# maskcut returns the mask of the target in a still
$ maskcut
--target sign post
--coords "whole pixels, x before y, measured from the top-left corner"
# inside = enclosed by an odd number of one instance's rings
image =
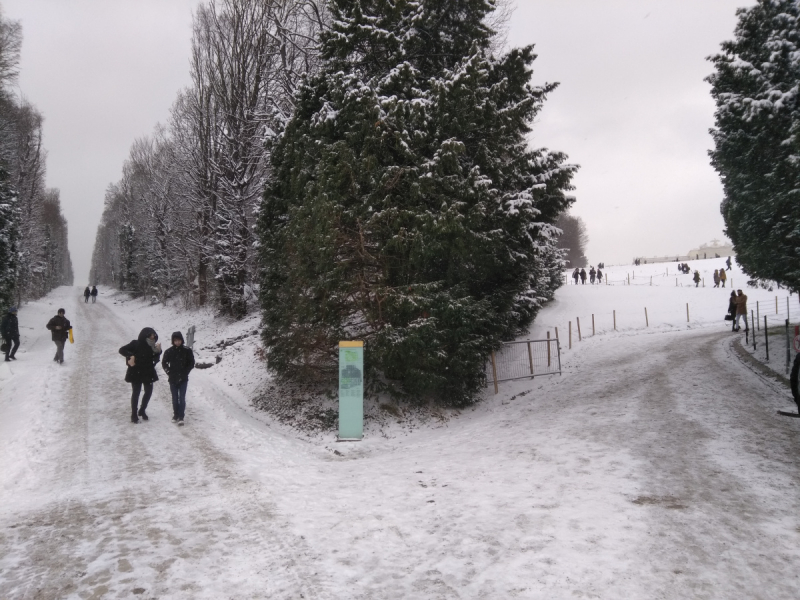
[[[363,355],[363,341],[339,341],[339,428],[338,441],[360,441],[363,437],[363,394],[364,380]]]

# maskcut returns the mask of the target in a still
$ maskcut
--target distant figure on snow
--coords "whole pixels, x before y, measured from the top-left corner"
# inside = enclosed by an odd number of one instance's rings
[[[743,294],[742,289],[737,290],[736,303],[736,314],[735,327],[734,331],[740,331],[739,321],[742,316],[744,318],[745,328],[746,332],[748,330],[747,309],[747,296]]]
[[[590,279],[590,283],[593,284],[595,283],[596,273],[596,272],[593,266],[590,269],[589,273]]]
[[[582,268],[580,272],[580,277],[582,286],[583,285],[585,285],[587,277],[587,273],[586,273],[585,269]]]
[[[722,289],[723,287],[724,289],[727,278],[727,277],[726,273],[724,269],[720,269],[719,272],[719,277]]]
[[[701,280],[701,278],[698,270],[695,270],[693,278],[693,280],[696,284],[696,287],[698,287]]]
[[[85,303],[87,303],[89,302],[89,298],[91,294],[91,292],[89,286],[87,286],[84,291],[83,294],[85,299]]]
[[[119,349],[119,353],[125,357],[127,366],[125,381],[131,383],[132,388],[131,403],[131,423],[138,423],[141,416],[144,421],[150,420],[145,412],[153,391],[153,383],[159,379],[154,366],[159,362],[162,350],[155,330],[146,326],[140,333],[137,340],[132,341]],[[139,397],[144,387],[144,395],[142,399],[141,408],[138,408]]]
[[[720,281],[719,269],[718,271],[716,268],[713,275],[714,285],[715,288],[719,287]]]
[[[603,279],[603,274],[599,267],[598,269],[597,272],[597,280],[598,284],[601,284]]]
[[[69,336],[69,332],[72,328],[69,320],[65,316],[65,309],[59,308],[56,316],[50,319],[46,326],[52,333],[51,337],[57,348],[55,356],[53,360],[60,364],[64,364],[64,355],[63,353],[65,344]]]
[[[731,257],[729,256],[726,261],[727,269],[725,270],[731,270],[732,266],[731,259]]]
[[[91,298],[93,304],[94,302],[95,304],[98,293],[96,286],[92,286],[91,293]]]
[[[3,345],[5,348],[5,361],[8,362],[12,360],[16,360],[15,355],[20,343],[20,338],[16,306],[11,306],[0,323],[0,336],[3,340]]]
[[[173,406],[173,415],[172,422],[176,422],[180,426],[184,425],[186,402],[186,396],[189,374],[195,365],[193,351],[184,345],[184,340],[180,331],[175,331],[171,337],[172,345],[163,354],[162,367],[168,376]]]
[[[578,285],[578,281],[580,277],[580,273],[579,268],[576,267],[572,275],[573,278],[575,282],[575,285]]]

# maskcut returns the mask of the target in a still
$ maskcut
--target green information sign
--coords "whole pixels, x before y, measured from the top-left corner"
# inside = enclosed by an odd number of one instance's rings
[[[339,431],[338,440],[343,441],[354,441],[363,439],[363,389],[364,385],[363,350],[363,341],[341,341],[339,345]]]

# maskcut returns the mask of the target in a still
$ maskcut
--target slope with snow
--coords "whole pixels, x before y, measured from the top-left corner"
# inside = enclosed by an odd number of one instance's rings
[[[0,504],[0,597],[17,598],[557,598],[796,598],[800,593],[800,519],[799,420],[777,418],[776,409],[791,409],[789,392],[754,376],[730,351],[730,329],[723,320],[726,290],[648,285],[565,287],[536,323],[533,336],[580,316],[583,324],[616,308],[619,332],[606,325],[564,352],[564,375],[505,383],[476,407],[411,430],[406,423],[368,424],[363,443],[335,444],[331,435],[298,437],[246,402],[263,378],[253,331],[258,321],[230,324],[105,294],[95,306],[81,303],[76,289],[64,288],[20,310],[23,341],[18,362],[0,364]],[[171,409],[165,379],[157,383],[148,423],[130,424],[124,362],[116,350],[148,324],[165,338],[196,320],[201,358],[221,363],[190,376],[186,428],[170,424]],[[43,325],[62,303],[77,331],[63,368],[51,362],[54,347]],[[664,315],[674,303],[678,317],[688,300],[693,321],[656,316],[649,329],[634,322],[641,303]],[[749,295],[767,303],[774,294],[758,291]],[[210,337],[240,340],[224,348]]]

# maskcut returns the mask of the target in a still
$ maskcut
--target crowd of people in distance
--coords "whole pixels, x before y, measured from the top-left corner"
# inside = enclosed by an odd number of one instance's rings
[[[594,266],[590,266],[590,269],[588,273],[589,284],[602,283],[603,279],[603,275],[601,268],[602,263],[601,262],[596,270]],[[576,286],[580,280],[580,284],[585,285],[587,280],[587,273],[585,268],[578,268],[576,267],[572,274]]]

